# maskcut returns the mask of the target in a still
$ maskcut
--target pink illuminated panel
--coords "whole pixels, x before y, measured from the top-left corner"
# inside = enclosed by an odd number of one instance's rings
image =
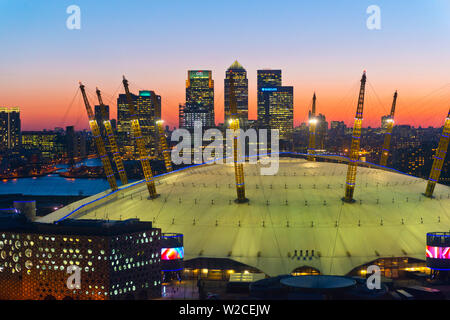
[[[174,248],[162,248],[161,251],[161,259],[164,260],[174,260],[183,259],[184,257],[184,248],[182,247],[178,247]]]
[[[450,259],[450,247],[443,247],[427,246],[426,251],[426,256],[427,258],[440,259]]]

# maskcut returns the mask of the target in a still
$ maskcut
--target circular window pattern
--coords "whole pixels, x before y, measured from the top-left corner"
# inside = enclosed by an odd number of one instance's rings
[[[21,265],[17,263],[15,266],[15,270],[18,272],[22,271],[21,270]]]
[[[6,251],[2,251],[0,254],[0,255],[2,259],[6,259],[7,253],[6,255]]]
[[[15,244],[15,246],[18,250],[21,246],[21,242],[20,241],[16,241]]]
[[[0,241],[0,250],[4,248],[4,244],[3,241]]]
[[[31,261],[29,260],[28,259],[25,263],[25,267],[28,269],[31,269],[33,265]]]
[[[16,253],[14,253],[13,256],[13,260],[14,262],[18,262],[19,258],[19,255]]]
[[[31,257],[32,255],[32,250],[30,249],[26,249],[25,252],[25,256],[27,257]]]

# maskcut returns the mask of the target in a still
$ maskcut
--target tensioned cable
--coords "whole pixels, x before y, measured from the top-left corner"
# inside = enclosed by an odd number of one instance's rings
[[[79,94],[79,89],[77,85],[75,92],[71,101],[68,107],[67,107],[65,112],[62,118],[61,123],[65,124],[66,122],[67,115],[68,115],[78,94]]]

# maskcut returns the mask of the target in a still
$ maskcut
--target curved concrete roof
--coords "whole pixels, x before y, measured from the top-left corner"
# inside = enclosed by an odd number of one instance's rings
[[[411,257],[425,260],[426,232],[448,230],[450,223],[450,186],[436,185],[435,199],[427,199],[422,195],[426,186],[426,180],[383,170],[359,167],[355,195],[356,203],[348,204],[341,201],[344,191],[347,168],[345,164],[310,162],[300,159],[281,158],[278,174],[274,176],[260,176],[260,164],[244,164],[246,191],[250,204],[237,204],[233,201],[237,195],[234,186],[234,168],[232,164],[205,165],[180,171],[158,178],[157,190],[162,196],[154,200],[147,200],[147,188],[141,183],[109,195],[104,193],[83,200],[61,209],[41,219],[42,222],[51,222],[68,216],[97,219],[101,218],[116,219],[136,218],[151,221],[164,232],[184,233],[185,259],[200,257],[229,258],[257,268],[271,276],[289,273],[298,267],[309,266],[319,269],[323,274],[342,275],[361,265],[382,257]],[[295,250],[303,252],[303,257],[294,256]],[[304,258],[307,249],[310,255]]]

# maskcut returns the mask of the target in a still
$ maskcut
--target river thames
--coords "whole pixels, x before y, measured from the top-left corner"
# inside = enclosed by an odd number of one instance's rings
[[[76,179],[60,177],[56,172],[43,177],[23,178],[0,181],[0,194],[17,194],[43,196],[84,196],[93,195],[110,188],[106,179],[96,178],[93,179],[83,178]],[[101,166],[101,161],[98,159],[89,159],[76,164],[78,165],[97,166]],[[68,165],[56,165],[62,171],[66,169]],[[118,179],[118,185],[120,185],[120,181]]]

